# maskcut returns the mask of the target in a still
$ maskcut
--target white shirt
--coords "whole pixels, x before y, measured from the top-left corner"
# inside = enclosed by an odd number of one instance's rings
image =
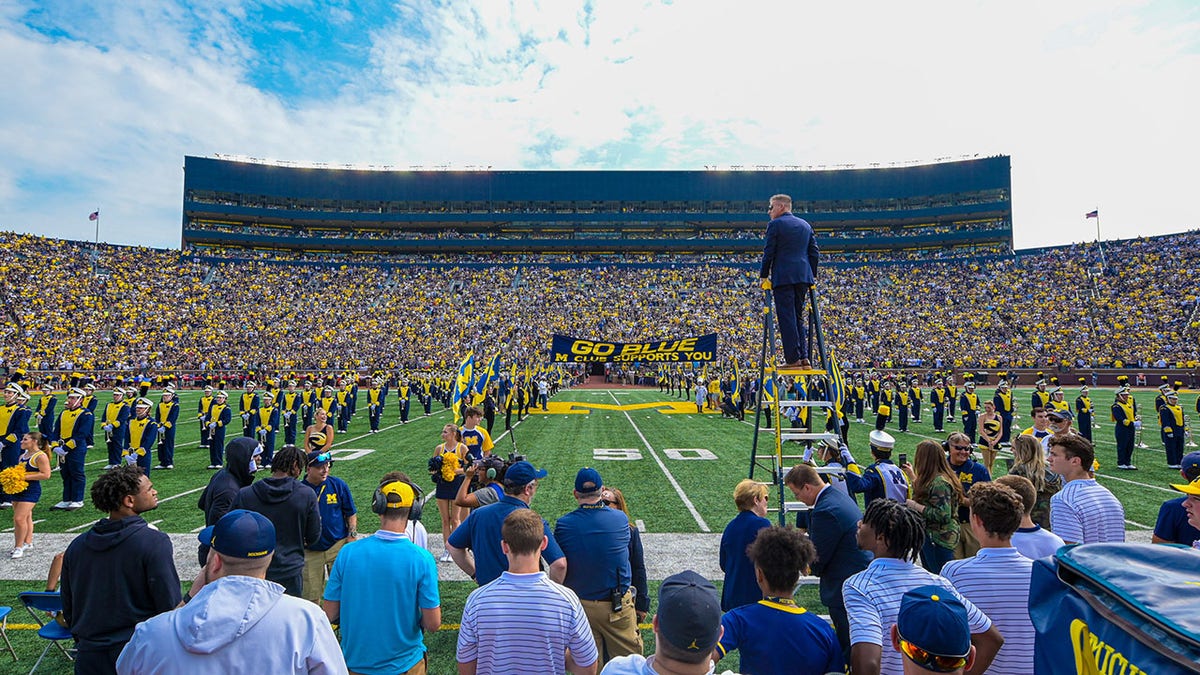
[[[942,575],[953,583],[956,589],[973,603],[991,619],[1004,638],[1004,643],[987,672],[999,675],[1023,675],[1034,672],[1034,643],[1036,633],[1031,621],[1028,606],[1033,561],[1019,553],[1015,547],[1001,548],[981,548],[975,557],[947,562],[942,570]]]
[[[1062,538],[1036,524],[1033,528],[1016,530],[1012,538],[1012,545],[1023,555],[1034,560],[1053,555],[1064,545]]]
[[[992,625],[991,620],[968,599],[964,598],[948,580],[911,563],[893,558],[875,558],[865,570],[850,577],[844,582],[843,592],[849,623],[851,646],[860,642],[881,646],[881,675],[902,675],[904,656],[890,647],[890,628],[895,625],[903,594],[912,589],[929,584],[942,586],[961,600],[966,608],[971,634],[985,633]]]
[[[1062,489],[1051,497],[1050,504],[1051,529],[1065,541],[1075,543],[1125,542],[1124,507],[1111,492],[1098,484],[1095,479],[1078,479],[1067,482]]]

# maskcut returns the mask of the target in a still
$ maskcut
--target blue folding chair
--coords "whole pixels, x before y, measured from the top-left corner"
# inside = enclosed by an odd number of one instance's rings
[[[2,637],[6,645],[8,650],[12,656],[14,661],[18,661],[18,658],[7,634],[7,619],[12,607],[0,606],[0,637]]]
[[[43,617],[48,613],[56,615],[63,610],[61,594],[57,592],[44,592],[31,591],[19,593],[18,597],[29,613],[39,625],[38,636],[49,641],[31,670],[30,675],[35,672],[52,645],[58,648],[69,661],[75,661],[67,648],[60,644],[61,641],[74,641],[70,631],[62,626],[55,620],[45,621]]]

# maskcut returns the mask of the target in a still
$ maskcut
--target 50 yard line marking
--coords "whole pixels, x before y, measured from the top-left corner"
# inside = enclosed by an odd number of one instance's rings
[[[641,439],[647,449],[696,521],[702,532],[711,532],[711,530],[681,487],[644,435],[640,430],[627,411],[622,411],[629,422]],[[613,392],[609,390],[609,394],[617,405],[621,404]]]

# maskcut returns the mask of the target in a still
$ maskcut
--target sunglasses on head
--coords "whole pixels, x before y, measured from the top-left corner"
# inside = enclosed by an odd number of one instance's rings
[[[966,666],[967,656],[957,657],[948,657],[935,655],[903,639],[899,639],[901,652],[919,666],[935,672],[952,672]]]

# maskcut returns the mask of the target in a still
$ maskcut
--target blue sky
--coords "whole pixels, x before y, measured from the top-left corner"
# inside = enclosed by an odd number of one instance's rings
[[[1096,227],[1083,213],[1099,207],[1105,239],[1200,228],[1196,193],[1200,64],[1200,7],[1193,2],[975,2],[859,3],[573,0],[244,2],[240,0],[124,0],[118,3],[9,1],[0,5],[0,62],[5,63],[5,102],[0,107],[0,229],[90,240],[94,230],[86,215],[99,207],[103,241],[178,246],[181,214],[183,155],[228,154],[306,162],[511,169],[701,169],[706,166],[883,164],[980,154],[1012,155],[1015,240],[1019,249],[1091,239]]]

